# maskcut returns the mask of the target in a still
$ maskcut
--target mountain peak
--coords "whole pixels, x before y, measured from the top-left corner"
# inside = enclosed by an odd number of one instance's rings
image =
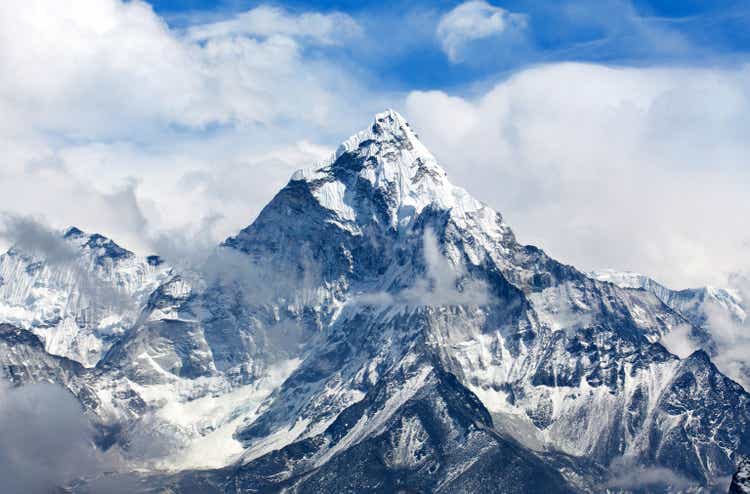
[[[372,126],[372,133],[378,135],[389,135],[402,137],[407,139],[413,143],[419,141],[417,134],[412,130],[410,125],[402,115],[392,109],[388,109],[383,112],[376,114]]]
[[[450,183],[446,173],[429,150],[425,147],[404,117],[391,108],[375,115],[373,123],[367,128],[353,135],[344,141],[330,158],[317,168],[298,170],[290,180],[308,182],[315,196],[324,207],[336,211],[344,220],[353,220],[355,215],[350,203],[351,192],[362,186],[377,192],[389,206],[393,226],[413,217],[429,205],[434,205],[440,209],[460,211],[476,211],[485,207],[462,189]]]
[[[83,250],[88,250],[94,253],[99,258],[110,258],[114,260],[134,257],[133,253],[123,248],[109,238],[97,233],[88,233],[75,226],[71,226],[64,231],[63,239],[72,245]]]
[[[408,161],[412,164],[416,164],[417,158],[434,163],[435,167],[445,176],[445,172],[437,165],[434,157],[421,141],[404,117],[394,110],[388,109],[375,115],[372,125],[352,135],[341,143],[333,154],[316,167],[299,170],[292,175],[292,180],[304,180],[317,178],[339,160],[344,155],[358,153],[364,158],[390,153],[390,157],[394,157],[394,152],[405,151],[410,154]]]
[[[389,109],[375,115],[372,125],[368,128],[352,136],[340,145],[335,156],[337,158],[346,153],[364,146],[368,147],[377,144],[381,145],[368,149],[371,153],[375,151],[384,151],[383,147],[389,150],[408,150],[415,158],[421,158],[426,161],[435,162],[435,158],[421,142],[418,136],[404,117],[394,110]]]
[[[65,232],[63,236],[66,239],[76,238],[85,235],[83,231],[78,228],[74,226],[70,226]]]

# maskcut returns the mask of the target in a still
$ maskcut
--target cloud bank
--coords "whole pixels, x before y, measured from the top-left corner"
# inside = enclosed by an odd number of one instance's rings
[[[93,445],[93,430],[76,399],[60,386],[49,384],[36,384],[10,389],[4,384],[0,384],[0,476],[3,486],[3,492],[10,494],[40,494],[47,493],[81,476],[94,474],[102,470],[105,464]]]
[[[746,190],[750,180],[746,159],[750,152],[750,66],[715,69],[660,69],[614,68],[588,64],[551,64],[521,71],[474,97],[454,96],[441,91],[415,91],[408,95],[405,113],[455,181],[504,214],[522,241],[538,244],[554,256],[585,270],[608,268],[643,272],[673,287],[725,285],[729,274],[747,268],[750,233],[745,224],[750,208]]]
[[[0,151],[0,210],[43,217],[58,228],[74,224],[86,230],[102,232],[133,248],[147,249],[148,231],[181,226],[221,212],[224,218],[217,230],[220,239],[246,224],[295,169],[306,166],[329,153],[328,135],[342,136],[367,123],[356,118],[355,106],[371,114],[383,107],[351,72],[333,62],[327,52],[360,35],[359,25],[345,13],[290,12],[278,7],[259,6],[225,21],[199,24],[181,30],[170,28],[144,1],[96,0],[33,1],[0,5],[0,111],[5,116],[0,124],[0,138],[5,144]]]

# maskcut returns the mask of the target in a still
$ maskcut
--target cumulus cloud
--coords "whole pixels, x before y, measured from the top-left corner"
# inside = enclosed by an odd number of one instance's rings
[[[745,158],[750,154],[750,69],[746,66],[710,69],[659,69],[617,68],[586,64],[553,64],[523,70],[475,97],[453,96],[440,91],[412,92],[407,99],[405,113],[455,181],[503,213],[522,241],[537,244],[558,258],[585,270],[610,268],[643,272],[676,287],[725,284],[728,274],[741,268],[746,263],[750,234],[744,223],[750,211],[745,185],[750,178]]]
[[[169,125],[203,128],[208,125],[235,123],[268,123],[278,118],[290,117],[315,122],[327,118],[333,91],[337,90],[338,80],[350,80],[333,66],[309,62],[302,56],[298,36],[320,41],[332,40],[334,35],[355,29],[356,23],[343,14],[302,14],[295,17],[275,8],[259,7],[226,22],[228,27],[221,28],[222,23],[192,27],[186,37],[172,30],[142,1],[99,0],[67,1],[33,0],[19,4],[3,4],[0,11],[0,100],[22,117],[33,120],[38,127],[82,138],[146,135]],[[226,36],[234,31],[239,36]]]
[[[144,233],[148,223],[139,194],[140,183],[128,176],[109,180],[95,169],[97,158],[78,155],[74,161],[77,166],[70,167],[68,151],[49,154],[38,160],[33,159],[24,167],[24,160],[7,162],[7,168],[0,172],[0,212],[18,216],[32,216],[61,230],[73,224],[87,231],[97,231],[127,244],[135,243]],[[9,247],[7,239],[0,238],[0,247]],[[101,182],[96,183],[86,178],[99,175]],[[127,175],[132,168],[123,170]],[[14,143],[10,142],[8,147],[13,147]],[[38,154],[32,151],[29,156]]]
[[[522,14],[510,12],[502,8],[494,6],[483,0],[473,0],[462,3],[443,16],[438,24],[436,33],[443,50],[452,62],[461,62],[464,56],[463,50],[473,41],[504,35],[513,35],[525,29],[527,25],[527,17]]]
[[[94,445],[94,432],[77,401],[67,390],[53,384],[34,384],[12,389],[0,383],[0,474],[4,492],[11,494],[37,494],[48,493],[81,476],[94,474],[105,468],[105,462],[98,454]]]
[[[0,151],[0,210],[41,216],[60,228],[73,223],[89,231],[99,231],[138,250],[148,249],[146,229],[173,228],[220,211],[224,218],[217,231],[221,238],[246,225],[293,171],[330,152],[315,142],[331,142],[368,123],[365,118],[385,106],[364,87],[355,74],[332,62],[327,54],[309,48],[337,49],[339,43],[359,34],[354,20],[341,13],[290,12],[274,7],[260,6],[222,22],[195,24],[184,30],[171,29],[144,1],[98,0],[33,0],[16,4],[0,3],[0,111],[5,116],[0,124],[0,137],[5,144]],[[221,189],[231,188],[228,212],[217,197]],[[206,178],[188,187],[182,177],[189,174]],[[228,169],[242,184],[221,179]]]

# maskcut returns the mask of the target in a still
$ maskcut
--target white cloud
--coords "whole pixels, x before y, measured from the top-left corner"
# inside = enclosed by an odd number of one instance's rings
[[[279,118],[292,118],[319,123],[327,119],[336,89],[342,89],[336,81],[343,75],[333,67],[305,61],[297,37],[332,43],[342,33],[357,31],[355,22],[343,14],[306,13],[295,17],[273,8],[258,7],[228,22],[229,28],[220,28],[222,23],[193,27],[189,34],[205,29],[198,44],[190,35],[186,38],[173,31],[142,1],[122,2],[118,0],[31,0],[23,3],[3,3],[0,7],[0,101],[17,115],[33,121],[34,127],[79,138],[139,136],[173,125],[201,128],[211,124],[247,123],[268,123]],[[245,36],[225,36],[234,32]]]
[[[440,19],[437,29],[437,35],[444,51],[453,63],[463,61],[463,51],[467,44],[473,41],[509,33],[514,33],[524,30],[527,25],[527,18],[524,14],[513,13],[499,7],[494,6],[483,0],[473,0],[462,3],[447,13]]]
[[[12,389],[0,382],[0,472],[3,484],[3,492],[14,494],[53,492],[64,484],[84,475],[93,475],[112,467],[97,452],[93,444],[94,432],[76,399],[66,390],[53,384],[34,384]]]
[[[36,256],[43,259],[49,264],[64,264],[74,261],[78,254],[73,246],[64,240],[62,232],[51,229],[32,218],[4,214],[0,214],[0,238],[4,239],[25,254]]]
[[[745,225],[750,209],[747,191],[750,175],[746,160],[750,153],[750,67],[719,69],[657,69],[615,68],[584,64],[554,64],[521,71],[475,98],[456,97],[439,91],[410,93],[405,111],[427,146],[432,149],[454,180],[503,213],[522,241],[538,244],[556,257],[585,270],[607,268],[644,272],[673,287],[699,286],[708,283],[723,286],[730,272],[746,269],[750,232]]]
[[[660,342],[669,352],[683,359],[688,357],[694,352],[700,348],[699,344],[690,338],[693,329],[688,323],[679,325],[663,336]]]
[[[735,274],[729,278],[729,289],[738,297],[740,305],[738,312],[727,310],[727,306],[710,302],[705,307],[707,322],[711,336],[716,345],[716,354],[712,359],[721,370],[727,375],[743,385],[746,389],[750,389],[750,318],[748,312],[750,308],[750,276],[746,274]]]
[[[620,457],[614,459],[609,468],[609,479],[606,484],[608,488],[634,490],[638,492],[647,492],[651,489],[657,491],[671,491],[688,492],[696,487],[695,483],[667,468],[655,467],[649,468],[633,464],[628,458]]]
[[[188,37],[193,40],[204,40],[227,36],[266,36],[283,35],[296,38],[301,38],[325,45],[340,44],[355,38],[361,34],[361,29],[358,23],[348,15],[338,12],[327,14],[312,12],[293,15],[277,7],[262,5],[249,11],[239,14],[228,20],[195,26],[187,29]]]
[[[227,235],[246,225],[296,168],[306,166],[328,152],[314,142],[328,142],[331,135],[343,136],[366,124],[371,115],[386,105],[362,87],[358,79],[323,56],[307,56],[307,45],[335,44],[358,34],[358,25],[345,14],[289,13],[281,9],[260,6],[225,22],[208,24],[199,41],[190,36],[203,28],[199,24],[187,31],[173,31],[143,0],[31,0],[0,3],[0,138],[0,210],[37,216],[60,228],[71,224],[110,235],[132,249],[148,248],[149,230],[173,228],[221,213],[224,218],[216,228],[217,235]],[[205,178],[186,188],[183,175]]]
[[[425,229],[423,236],[423,251],[425,270],[424,277],[417,278],[411,286],[395,294],[383,292],[361,296],[356,302],[371,305],[436,306],[466,305],[483,305],[489,303],[491,296],[487,286],[482,282],[467,278],[464,264],[453,262],[441,252],[438,240],[431,229]]]
[[[459,290],[459,283],[465,274],[465,268],[462,264],[455,265],[452,261],[442,254],[437,238],[432,230],[428,229],[424,231],[423,244],[423,252],[426,268],[426,278],[419,280],[411,287],[401,294],[407,304],[414,305],[438,306],[445,305],[482,305],[488,303],[490,296],[486,286],[482,282],[470,281]]]
[[[169,33],[167,28],[145,3],[139,1],[124,3],[112,0],[92,0],[51,2],[40,0],[25,2],[4,2],[0,8],[0,101],[38,129],[64,133],[71,136],[89,138],[93,135],[124,131],[137,118],[151,117],[163,121],[201,121],[195,113],[186,118],[187,110],[197,98],[201,89],[185,47]]]

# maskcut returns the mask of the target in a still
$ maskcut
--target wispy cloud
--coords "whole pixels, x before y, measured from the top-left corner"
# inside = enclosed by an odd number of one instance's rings
[[[641,492],[648,492],[655,489],[665,489],[670,492],[674,490],[681,492],[692,487],[697,489],[697,485],[689,480],[666,468],[656,467],[649,468],[633,464],[623,457],[614,460],[610,466],[609,479],[606,484],[607,487],[616,489],[635,490]]]
[[[361,295],[355,299],[355,303],[370,305],[423,306],[483,305],[489,303],[491,297],[488,288],[484,282],[469,278],[463,265],[455,263],[441,253],[438,240],[434,232],[430,229],[425,229],[423,236],[423,251],[425,271],[423,277],[419,277],[407,288],[395,293],[379,292]]]
[[[738,311],[734,312],[723,303],[708,303],[705,308],[708,326],[712,337],[716,345],[716,355],[712,357],[716,364],[723,372],[742,384],[746,389],[750,389],[750,313],[750,277],[746,274],[735,274],[729,278],[729,290],[737,296],[738,306]]]
[[[0,237],[24,254],[41,258],[51,265],[70,263],[76,260],[79,254],[72,244],[64,240],[61,232],[48,227],[41,222],[33,218],[4,213],[0,215]]]
[[[265,37],[282,35],[294,38],[300,38],[325,45],[340,44],[354,39],[362,34],[362,30],[358,23],[349,15],[339,12],[324,14],[316,12],[307,12],[299,14],[292,14],[279,7],[262,5],[253,9],[236,15],[227,20],[194,26],[187,29],[187,37],[192,40],[201,41],[230,36],[261,36]]]

